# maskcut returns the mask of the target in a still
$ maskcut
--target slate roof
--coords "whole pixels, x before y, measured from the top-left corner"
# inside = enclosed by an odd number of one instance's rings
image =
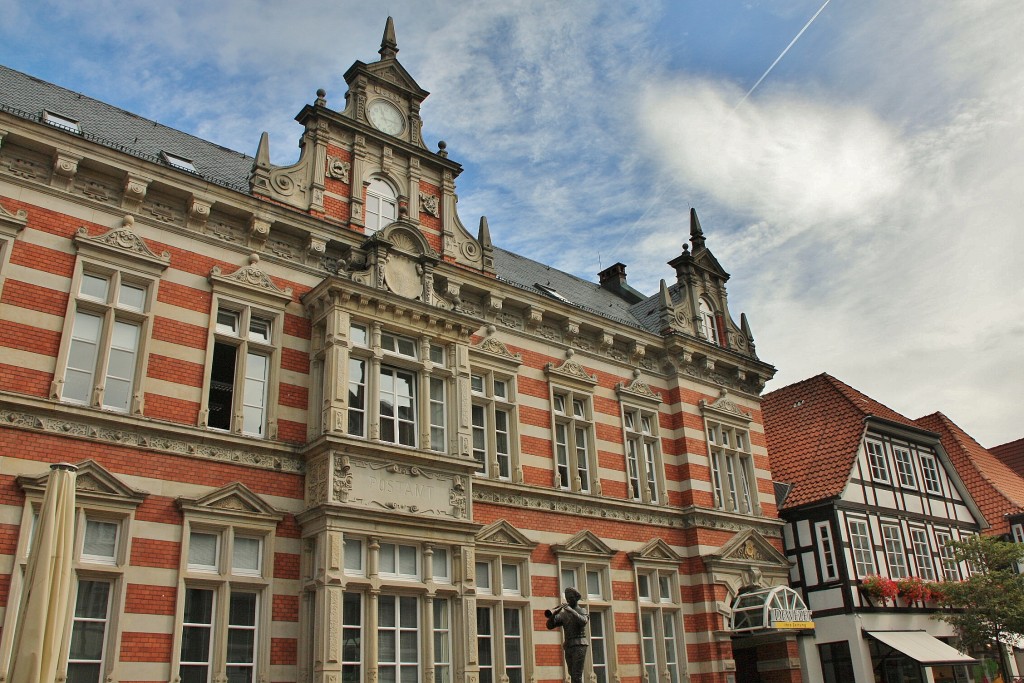
[[[956,470],[990,526],[986,533],[1007,534],[1010,530],[1005,515],[1021,513],[1024,506],[1024,479],[1014,472],[989,451],[985,449],[940,411],[914,421],[923,428],[940,434],[941,442]]]
[[[252,157],[146,119],[116,107],[0,65],[0,109],[25,119],[41,121],[43,109],[76,120],[80,123],[83,138],[151,162],[167,165],[160,156],[161,150],[192,161],[201,177],[215,184],[248,194],[248,176],[254,162]]]
[[[876,417],[920,429],[913,421],[825,373],[768,393],[763,397],[761,406],[769,456],[774,479],[793,485],[779,509],[783,510],[838,497],[846,486],[865,429],[864,422],[867,417]]]
[[[1024,438],[1023,438],[987,449],[994,455],[1020,476],[1024,477]]]
[[[0,109],[23,119],[42,122],[42,111],[46,110],[78,121],[82,129],[82,138],[145,160],[167,166],[159,154],[163,151],[192,161],[201,177],[209,182],[249,195],[248,178],[254,162],[252,157],[149,120],[111,105],[0,65]],[[539,284],[549,286],[565,298],[569,304],[626,325],[657,332],[657,315],[649,315],[650,310],[656,310],[657,295],[633,307],[624,299],[596,284],[500,248],[494,248],[494,261],[498,278],[514,286],[547,296],[552,296],[534,285]]]

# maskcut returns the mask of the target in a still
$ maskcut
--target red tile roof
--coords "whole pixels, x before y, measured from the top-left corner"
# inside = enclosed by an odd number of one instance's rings
[[[1024,437],[1017,440],[997,446],[989,448],[988,450],[1019,475],[1024,477]]]
[[[786,509],[839,496],[847,483],[863,435],[865,418],[872,416],[918,428],[913,421],[827,374],[822,374],[766,394],[761,401],[769,455],[774,479],[794,485],[780,509]]]
[[[915,423],[928,430],[940,434],[942,444],[956,470],[990,526],[984,533],[993,535],[1008,534],[1010,530],[1005,515],[1021,513],[1024,502],[1024,479],[988,450],[985,449],[941,412],[916,419]]]

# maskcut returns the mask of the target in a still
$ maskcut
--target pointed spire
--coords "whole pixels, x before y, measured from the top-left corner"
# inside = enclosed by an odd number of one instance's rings
[[[670,331],[674,317],[674,311],[671,296],[666,281],[662,278],[660,281],[660,289],[658,297],[659,303],[658,318],[660,327],[663,332]]]
[[[255,159],[255,168],[266,169],[270,169],[269,140],[268,132],[262,132]]]
[[[672,302],[666,281],[662,279],[660,280],[659,303],[663,309],[672,309]]]
[[[705,244],[704,236],[695,208],[690,208],[690,240],[693,246],[693,250],[695,253],[699,250],[704,248]]]
[[[490,235],[488,223],[486,216],[481,216],[479,226],[478,237],[478,241],[483,248],[488,248],[492,247],[491,237]]]
[[[379,52],[381,60],[390,59],[395,59],[398,51],[396,36],[393,19],[391,16],[388,16]]]

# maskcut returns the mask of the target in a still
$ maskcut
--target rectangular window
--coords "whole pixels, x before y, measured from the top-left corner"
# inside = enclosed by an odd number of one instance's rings
[[[100,683],[103,679],[103,662],[108,630],[111,583],[106,581],[80,580],[78,584],[77,597],[73,616],[70,646],[67,667],[67,683]]]
[[[408,446],[416,446],[417,418],[415,389],[416,381],[415,373],[395,368],[381,367],[379,378],[379,405],[380,437],[382,441]]]
[[[209,683],[212,663],[212,646],[215,591],[206,589],[186,588],[179,668],[180,683]]]
[[[659,681],[657,654],[657,646],[655,624],[656,613],[651,610],[643,610],[641,613],[641,630],[643,665],[647,680],[652,681]]]
[[[81,554],[81,561],[88,562],[114,565],[117,560],[117,547],[119,524],[114,522],[109,522],[92,519],[87,519]]]
[[[501,564],[502,578],[502,591],[504,595],[520,595],[521,591],[519,577],[519,565],[508,563]]]
[[[818,645],[819,656],[822,669],[823,683],[849,683],[855,680],[855,675],[848,641],[839,642],[822,644]]]
[[[590,397],[568,393],[554,393],[552,399],[554,417],[555,449],[555,483],[559,488],[587,493],[592,489],[592,452],[593,426],[591,422]],[[565,413],[566,406],[571,406],[572,412],[571,416]]]
[[[146,319],[148,287],[123,278],[121,273],[103,274],[83,272],[74,305],[73,320],[67,354],[61,399],[66,402],[97,406],[120,412],[131,411],[139,364],[143,325]]]
[[[912,457],[910,453],[906,448],[894,447],[893,450],[897,467],[897,471],[901,485],[908,488],[912,488],[916,487],[916,477],[914,473]]]
[[[472,410],[472,448],[474,457],[481,465],[479,473],[485,476],[507,480],[512,479],[513,461],[513,439],[512,430],[514,423],[513,413],[515,406],[511,399],[511,379],[499,379],[492,372],[481,372],[471,375]]]
[[[342,632],[342,680],[346,682],[351,681],[357,682],[362,680],[362,646],[363,638],[361,594],[346,592],[343,597]]]
[[[815,524],[815,531],[822,574],[822,581],[830,581],[838,578],[838,573],[830,526],[828,522],[820,522]]]
[[[361,575],[365,575],[363,556],[363,543],[360,539],[345,538],[344,543],[344,566],[346,574]]]
[[[503,612],[504,658],[504,665],[505,675],[510,683],[523,683],[523,638],[520,609],[514,608],[505,608]]]
[[[674,613],[666,612],[662,614],[663,620],[663,630],[665,661],[665,667],[668,674],[668,680],[672,683],[678,683],[680,678],[680,665],[678,659],[678,647],[676,636],[675,618]]]
[[[349,374],[348,419],[347,431],[349,435],[366,437],[366,395],[367,385],[366,370],[367,360],[352,357],[349,361]]]
[[[433,602],[433,631],[434,683],[452,683],[453,679],[452,672],[451,640],[450,610],[448,601],[436,597]]]
[[[446,410],[446,383],[442,378],[430,377],[429,382],[430,393],[429,402],[430,426],[430,446],[432,450],[443,452],[447,451],[446,427],[447,423]]]
[[[431,560],[432,577],[435,582],[444,583],[451,583],[451,576],[448,550],[444,548],[433,548]]]
[[[928,542],[927,533],[921,529],[911,529],[910,532],[915,559],[917,565],[918,575],[921,579],[929,581],[935,580],[935,573],[931,550]]]
[[[891,525],[884,525],[881,527],[884,541],[887,562],[889,566],[890,578],[895,579],[904,578],[908,576],[905,551],[899,527]]]
[[[257,630],[257,596],[256,592],[238,591],[231,591],[228,619],[226,670],[228,683],[255,683]]]
[[[384,682],[390,681],[394,682],[419,681],[419,614],[417,598],[409,596],[380,595],[378,599],[378,667],[379,681]]]
[[[745,430],[733,426],[708,423],[707,432],[715,507],[729,511],[745,514],[756,514],[759,509],[756,493],[752,458],[748,450],[749,441]]]
[[[627,407],[623,412],[626,446],[626,464],[627,488],[629,497],[634,500],[655,503],[659,501],[659,486],[661,478],[658,469],[659,440],[654,432],[654,414]]]
[[[379,553],[380,565],[379,570],[381,575],[385,575],[396,578],[409,579],[415,579],[419,577],[418,566],[419,552],[417,546],[399,545],[388,543],[381,543]]]
[[[217,572],[219,567],[219,555],[220,537],[216,534],[197,532],[191,532],[189,540],[188,571]]]
[[[495,683],[495,675],[492,622],[492,608],[488,606],[477,606],[477,655],[479,666],[479,677],[480,683]]]
[[[599,611],[591,611],[589,625],[590,629],[592,667],[596,683],[609,683],[607,647],[607,638],[605,632],[604,613]]]
[[[491,593],[491,582],[490,563],[486,562],[477,562],[475,566],[475,578],[478,592]]]
[[[260,576],[262,572],[262,539],[258,538],[235,535],[233,541],[233,550],[232,567],[233,573],[241,575]]]
[[[921,454],[921,463],[924,482],[926,490],[931,493],[937,493],[942,494],[941,483],[938,466],[935,457],[925,454]]]
[[[936,532],[936,538],[938,545],[944,581],[956,581],[960,580],[960,574],[959,569],[951,543],[951,538],[950,534],[943,532]]]
[[[857,577],[862,578],[876,573],[873,550],[866,521],[850,519],[849,522],[850,542],[853,553]]]
[[[873,441],[867,441],[866,446],[871,476],[876,481],[888,483],[890,481],[886,461],[883,444]]]
[[[236,309],[217,307],[214,329],[215,337],[213,344],[207,399],[207,426],[213,429],[236,432],[249,436],[266,438],[270,404],[271,368],[276,358],[276,350],[273,345],[274,322],[271,317],[259,314],[246,307]]]

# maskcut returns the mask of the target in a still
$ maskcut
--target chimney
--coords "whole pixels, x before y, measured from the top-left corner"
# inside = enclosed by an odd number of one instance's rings
[[[625,264],[618,262],[602,271],[598,274],[600,287],[615,294],[629,303],[632,304],[638,303],[646,298],[639,292],[627,284]]]

